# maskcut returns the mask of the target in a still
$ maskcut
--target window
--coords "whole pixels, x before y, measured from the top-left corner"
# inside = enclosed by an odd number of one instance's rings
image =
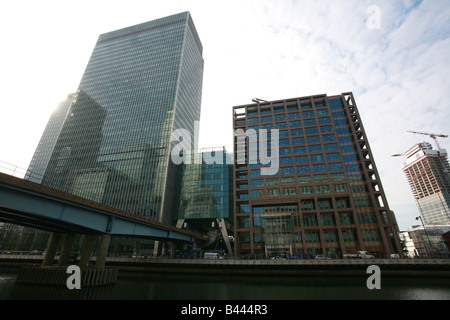
[[[291,130],[291,135],[295,136],[296,135],[302,135],[303,133],[303,129],[295,129]],[[304,143],[304,139],[303,138],[303,142],[296,142],[299,143]]]
[[[347,190],[347,185],[345,184],[336,184],[338,185],[333,185],[333,190],[336,192],[346,192]]]
[[[306,128],[305,130],[305,134],[314,134],[318,133],[318,128],[316,127],[312,127],[310,128]]]
[[[296,172],[299,173],[305,173],[310,172],[310,170],[309,166],[298,166],[300,167],[296,167]]]
[[[361,231],[363,240],[368,241],[377,241],[381,240],[381,235],[378,229],[371,229],[369,230],[363,230]]]
[[[268,190],[267,191],[267,196],[280,196],[280,189],[270,189]]]
[[[331,109],[334,109],[343,108],[343,107],[342,103],[341,98],[335,98],[333,99],[329,99],[329,104]]]
[[[318,199],[318,203],[320,211],[321,210],[331,209],[333,208],[331,199],[330,198],[326,198],[324,199]]]
[[[255,124],[259,123],[259,119],[257,118],[252,118],[247,120],[248,124]]]
[[[328,145],[324,145],[324,149],[325,151],[338,150],[337,144],[326,144]]]
[[[325,160],[323,155],[312,155],[310,156],[311,162],[318,162],[323,161]]]
[[[302,115],[304,118],[309,117],[314,117],[315,113],[314,115],[314,111],[305,111],[307,112],[302,112]]]
[[[341,173],[337,173],[333,174],[330,174],[330,177],[332,181],[341,181],[345,180],[345,174]]]
[[[288,177],[286,178],[281,178],[281,184],[294,184],[295,182],[295,178],[293,177]]]
[[[320,142],[320,140],[319,136],[309,136],[311,137],[307,137],[307,142],[310,143],[315,143]]]
[[[301,126],[301,121],[291,121],[290,123],[289,121],[289,126],[292,127],[297,127]]]
[[[339,219],[341,224],[354,224],[353,217],[352,213],[339,213]]]
[[[319,118],[318,121],[319,124],[326,124],[331,123],[331,118],[327,117],[323,118]]]
[[[342,234],[344,241],[357,241],[357,237],[356,232],[355,230],[344,230],[343,229]]]
[[[305,238],[306,242],[320,242],[320,235],[318,231],[308,231],[306,232],[305,233]]]
[[[325,243],[326,242],[335,242],[339,241],[337,231],[335,230],[328,230],[323,232],[324,236]]]
[[[313,146],[309,146],[308,149],[309,152],[318,152],[322,151],[322,146],[320,145],[317,145]]]
[[[252,190],[251,193],[251,197],[253,198],[264,197],[264,190]]]
[[[274,113],[284,112],[284,106],[280,105],[274,105],[274,108],[273,109]]]
[[[261,170],[254,170],[250,172],[251,177],[256,177],[261,176]]]
[[[293,148],[294,155],[295,154],[307,153],[306,152],[306,147],[297,147]],[[295,140],[294,138],[293,140]]]
[[[288,102],[287,105],[287,111],[299,110],[298,109],[298,107],[296,102]]]
[[[306,156],[302,156],[300,157],[295,157],[295,163],[307,163],[308,161],[308,157]]]
[[[250,220],[251,219],[242,217],[240,218],[239,219],[239,227],[242,228],[249,228],[250,226]]]
[[[313,172],[317,172],[326,171],[326,166],[324,165],[312,165],[312,170]]]
[[[328,161],[336,160],[340,160],[340,156],[339,153],[333,153],[329,154],[326,154],[326,157]]]
[[[306,187],[299,187],[299,193],[302,194],[310,194],[314,193],[313,187],[309,187],[310,186]]]
[[[368,197],[355,197],[354,200],[355,207],[372,207],[372,202],[370,198]]]
[[[344,143],[352,142],[353,141],[351,136],[342,136],[344,137],[339,137],[339,142]]]
[[[361,171],[361,169],[359,165],[346,165],[345,168],[346,166],[346,170],[351,172],[352,171]]]
[[[298,183],[301,184],[311,183],[312,181],[312,180],[311,176],[300,176],[302,177],[298,177]]]
[[[315,175],[314,178],[314,182],[328,182],[328,176],[326,175]]]
[[[363,224],[377,223],[377,219],[376,218],[375,213],[371,212],[369,213],[360,213],[358,214],[358,218],[360,223]]]
[[[306,119],[308,120],[304,120],[304,126],[309,126],[316,125],[316,120],[314,119]]]
[[[330,193],[331,189],[330,191],[330,186],[326,185],[321,185],[323,186],[316,186],[316,192],[319,193]]]
[[[249,204],[238,204],[238,209],[239,213],[249,213]]]
[[[301,209],[304,210],[314,210],[315,208],[314,200],[312,199],[303,199],[305,200],[301,200]]]
[[[267,122],[271,122],[272,120],[272,116],[268,116],[270,117],[261,117],[261,121],[262,123]]]
[[[280,168],[280,173],[281,175],[292,174],[294,173],[294,168],[290,167],[288,168]]]
[[[331,135],[323,135],[322,137],[323,141],[334,141],[335,139],[335,135],[333,134],[329,134]]]
[[[279,180],[277,179],[266,179],[266,186],[272,186],[279,185]]]
[[[251,180],[251,187],[258,187],[263,185],[263,180]]]
[[[320,132],[324,133],[328,132],[332,132],[333,131],[333,127],[331,126],[323,126],[321,127],[320,128]]]
[[[292,163],[292,158],[280,158],[280,164],[292,164],[293,162]]]
[[[349,198],[345,197],[347,198],[336,198],[336,204],[337,208],[350,208],[350,203]]]
[[[358,161],[358,156],[356,155],[344,155],[343,158],[345,162]]]
[[[248,199],[249,197],[248,193],[239,193],[237,194],[238,198],[239,199]]]
[[[303,138],[292,138],[292,144],[296,145],[297,144],[303,144],[305,143],[305,139]]]
[[[340,163],[332,163],[328,165],[330,171],[343,170],[343,165]]]
[[[288,119],[298,119],[300,118],[300,114],[298,113],[292,113],[288,115]]]
[[[304,215],[303,218],[303,222],[305,226],[317,226],[318,224],[317,218],[316,215]]]
[[[283,149],[279,149],[279,155],[286,155],[291,154],[291,149],[289,148],[285,148]]]
[[[283,188],[283,195],[296,195],[296,188]]]

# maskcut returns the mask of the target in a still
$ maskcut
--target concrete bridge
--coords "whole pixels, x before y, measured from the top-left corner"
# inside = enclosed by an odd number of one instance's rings
[[[96,268],[104,268],[111,236],[121,236],[145,238],[168,242],[175,242],[190,243],[207,240],[204,236],[114,208],[71,194],[53,188],[20,178],[10,174],[0,173],[0,221],[44,230],[52,232],[42,266],[50,266],[54,260],[59,241],[64,238],[63,246],[58,261],[58,266],[63,266],[67,264],[74,239],[75,234],[84,234],[85,238],[81,252],[79,266],[84,267],[88,266],[95,237],[100,237],[95,265]]]

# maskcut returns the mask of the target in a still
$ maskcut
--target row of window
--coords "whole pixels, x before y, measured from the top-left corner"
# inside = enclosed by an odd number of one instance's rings
[[[313,186],[298,187],[298,193],[296,188],[292,188],[294,187],[280,189],[258,190],[251,190],[250,194],[246,193],[238,193],[237,195],[238,199],[248,199],[250,195],[250,197],[254,198],[263,197],[287,196],[304,195],[328,193],[331,193],[331,190],[338,193],[343,192],[347,192],[348,188],[346,184],[338,184],[331,187],[328,185],[324,185],[312,187]]]
[[[270,239],[269,243],[274,243],[277,239],[282,241],[276,241],[281,244],[287,244],[291,243],[293,239],[297,242],[303,242],[303,236],[306,243],[321,243],[321,237],[323,237],[324,242],[338,242],[339,240],[338,232],[335,230],[325,230],[321,232],[319,231],[313,231],[295,232],[290,236],[286,237],[284,234],[280,234],[276,239],[276,234],[272,233],[270,238],[268,239],[266,233],[254,233],[254,242],[258,243],[261,242],[265,242]],[[381,232],[377,229],[362,229],[361,233],[363,241],[382,241]],[[341,234],[343,241],[358,241],[356,230],[342,230]],[[250,243],[250,233],[240,233],[239,236],[240,243]]]
[[[308,99],[307,100],[293,101],[286,101],[286,108],[284,103],[276,103],[272,106],[268,105],[262,105],[258,108],[253,106],[247,108],[247,115],[250,116],[257,115],[258,113],[262,115],[271,113],[275,114],[282,113],[286,111],[292,111],[299,110],[299,105],[301,110],[308,110],[307,112],[313,112],[313,110],[309,110],[313,108],[313,107],[317,108],[326,107],[326,103],[325,99],[314,100]],[[332,98],[328,100],[330,109],[340,109],[344,107],[340,98]],[[321,110],[320,109],[316,112],[327,112],[329,109]]]

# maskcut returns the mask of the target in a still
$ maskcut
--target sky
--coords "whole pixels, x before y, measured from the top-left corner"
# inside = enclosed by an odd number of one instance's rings
[[[199,147],[227,146],[232,151],[232,107],[251,103],[254,96],[268,101],[320,94],[336,95],[346,92],[353,92],[390,208],[394,211],[401,231],[419,223],[415,219],[419,213],[401,166],[406,158],[391,155],[404,152],[415,144],[424,141],[435,143],[426,135],[411,134],[406,131],[417,131],[449,135],[450,105],[450,0],[163,0],[106,0],[57,0],[1,1],[0,11],[0,161],[27,168],[52,111],[68,94],[76,91],[99,34],[189,10],[203,45],[203,55],[205,62]],[[440,146],[450,151],[450,138],[440,138]]]

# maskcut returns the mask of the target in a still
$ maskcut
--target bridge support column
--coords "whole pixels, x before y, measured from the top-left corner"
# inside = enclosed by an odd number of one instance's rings
[[[110,235],[106,234],[105,234],[101,236],[99,246],[97,252],[97,254],[95,268],[105,268],[106,258],[108,251],[110,240]]]
[[[51,266],[55,257],[58,245],[61,235],[57,233],[52,233],[48,243],[47,248],[42,264],[43,267],[47,266]]]
[[[80,259],[79,264],[80,268],[83,268],[88,266],[89,265],[92,249],[93,244],[95,237],[94,235],[85,235],[83,245],[80,254]]]
[[[60,256],[59,257],[58,266],[62,266],[67,265],[70,253],[71,253],[74,240],[75,236],[74,234],[67,234],[65,237],[63,244],[63,245]]]

